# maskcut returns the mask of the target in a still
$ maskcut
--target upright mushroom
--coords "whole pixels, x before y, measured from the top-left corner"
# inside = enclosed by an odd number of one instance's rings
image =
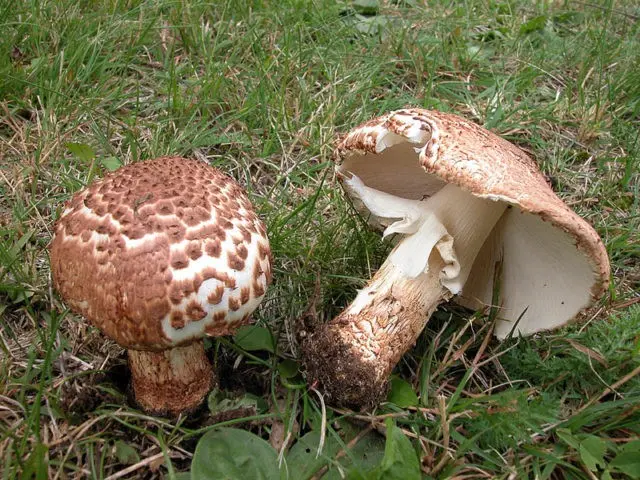
[[[247,323],[263,297],[270,279],[270,250],[265,228],[242,189],[234,180],[203,162],[175,157],[165,157],[129,165],[109,174],[72,197],[58,221],[50,251],[51,267],[55,287],[72,310],[82,315],[128,351],[135,400],[148,412],[174,415],[194,409],[201,403],[215,382],[213,370],[205,352],[202,337],[231,334],[241,325]]]
[[[500,312],[494,332],[500,339],[512,332],[525,335],[562,326],[606,292],[610,267],[606,251],[597,233],[554,194],[532,159],[514,145],[457,115],[407,108],[373,120],[351,131],[339,144],[335,153],[337,175],[358,210],[369,218],[371,224],[384,231],[384,236],[396,233],[397,245],[366,287],[340,315],[308,337],[302,348],[309,382],[318,382],[333,403],[356,407],[372,405],[382,399],[390,373],[400,358],[415,342],[437,305],[453,297],[456,302],[478,310],[491,304],[496,274],[500,275]]]

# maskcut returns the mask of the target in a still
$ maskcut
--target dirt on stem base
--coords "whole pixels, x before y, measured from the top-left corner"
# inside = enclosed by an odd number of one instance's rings
[[[214,371],[206,355],[203,343],[199,341],[192,344],[159,352],[129,350],[128,354],[132,377],[132,382],[135,399],[141,408],[149,413],[174,417],[192,412],[199,407],[215,384]]]
[[[415,343],[431,315],[439,304],[449,299],[451,295],[440,283],[438,275],[444,263],[436,253],[430,261],[429,271],[414,278],[406,277],[388,261],[377,272],[370,283],[344,312],[314,332],[303,344],[303,361],[305,365],[309,384],[317,386],[331,404],[357,409],[368,409],[384,400],[388,387],[388,379],[393,369],[400,359]]]

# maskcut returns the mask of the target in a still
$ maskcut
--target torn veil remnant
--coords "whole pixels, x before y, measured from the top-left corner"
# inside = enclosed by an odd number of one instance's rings
[[[264,296],[271,274],[270,250],[265,228],[241,187],[231,178],[202,162],[176,157],[164,157],[129,165],[111,173],[72,197],[57,223],[50,251],[51,267],[55,287],[68,305],[128,351],[134,395],[141,407],[148,412],[175,415],[192,410],[202,402],[214,383],[214,373],[204,349],[202,337],[230,334],[247,321]]]
[[[436,306],[452,297],[457,303],[479,310],[491,304],[496,263],[502,262],[499,320],[494,331],[500,339],[512,332],[525,335],[562,326],[605,293],[609,276],[609,263],[603,243],[593,228],[563,203],[547,184],[534,161],[514,145],[484,129],[457,116],[434,111],[411,109],[397,111],[363,124],[348,134],[336,148],[336,172],[353,204],[385,236],[395,234],[396,246],[370,282],[341,314],[312,335],[304,343],[304,356],[309,380],[319,382],[334,403],[355,407],[373,405],[383,397],[392,368],[415,342]]]

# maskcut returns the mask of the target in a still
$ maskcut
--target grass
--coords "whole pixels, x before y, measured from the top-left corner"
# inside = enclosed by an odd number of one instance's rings
[[[278,446],[322,425],[335,437],[338,424],[353,429],[349,447],[357,448],[359,431],[385,431],[384,418],[393,417],[420,457],[423,474],[429,478],[640,478],[637,466],[622,466],[625,449],[640,446],[640,309],[637,304],[640,287],[640,139],[640,6],[637,2],[413,1],[384,2],[365,19],[352,14],[361,3],[287,0],[283,2],[130,0],[81,1],[5,1],[0,1],[0,451],[1,478],[175,478],[189,469],[196,442],[204,432],[227,424],[249,429]],[[387,402],[368,415],[330,409],[324,425],[318,396],[294,373],[299,334],[339,313],[380,264],[388,248],[356,217],[334,182],[330,157],[337,136],[373,116],[408,105],[454,111],[495,131],[533,154],[563,200],[594,225],[606,244],[613,267],[609,297],[594,307],[586,321],[550,335],[487,343],[477,318],[451,305],[441,308],[416,346],[396,371],[420,398],[405,408]],[[66,199],[112,166],[170,153],[199,158],[223,169],[243,183],[268,226],[275,262],[275,281],[254,319],[277,337],[277,353],[246,349],[231,339],[210,342],[226,391],[253,394],[261,400],[252,408],[204,414],[196,420],[175,422],[146,416],[127,403],[125,352],[67,310],[52,290],[47,252],[53,225]]]

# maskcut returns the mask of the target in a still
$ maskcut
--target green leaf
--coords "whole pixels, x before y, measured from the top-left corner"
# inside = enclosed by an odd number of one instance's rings
[[[379,11],[380,4],[378,0],[355,0],[352,5],[356,12],[362,15],[376,15]]]
[[[122,165],[121,161],[116,157],[112,156],[108,157],[105,157],[100,159],[100,164],[105,168],[110,171],[114,171],[121,167]]]
[[[116,441],[114,445],[114,452],[116,457],[121,464],[129,465],[134,464],[140,461],[140,457],[135,449],[126,443],[122,441]]]
[[[94,151],[90,146],[86,144],[76,143],[66,143],[66,147],[72,155],[85,162],[89,162],[93,160],[96,156]]]
[[[578,452],[583,463],[592,471],[597,471],[598,467],[605,468],[606,464],[604,457],[608,448],[608,443],[600,437],[594,435],[582,434],[573,435],[568,429],[557,429],[556,433],[560,439]]]
[[[289,359],[285,359],[278,364],[277,368],[279,373],[282,378],[287,379],[293,378],[297,375],[299,371],[299,367],[298,363],[294,361]]]
[[[45,457],[48,451],[47,447],[41,443],[37,443],[31,452],[24,465],[23,474],[21,478],[26,479],[45,480],[47,477],[47,462],[45,461]]]
[[[346,455],[340,458],[339,461],[341,468],[331,467],[326,474],[321,480],[344,480],[344,473],[346,470],[348,479],[368,479],[368,473],[378,465],[383,460],[385,449],[385,441],[382,436],[374,432],[370,432],[358,441],[352,448],[347,451]],[[351,438],[344,438],[346,444]]]
[[[535,31],[539,31],[544,29],[546,25],[547,21],[547,16],[543,15],[534,18],[528,21],[521,25],[520,30],[520,34],[527,34]]]
[[[584,13],[577,11],[568,11],[560,13],[553,15],[552,19],[554,23],[562,24],[563,23],[569,23],[576,24],[581,22],[584,18]]]
[[[387,400],[388,401],[395,404],[399,407],[404,408],[411,406],[416,406],[418,403],[418,398],[411,385],[400,377],[394,376],[391,380],[391,386]]]
[[[286,458],[287,469],[289,473],[289,477],[304,480],[310,478],[323,467],[331,462],[340,449],[338,442],[332,436],[327,436],[321,453],[317,456],[317,452],[320,441],[320,432],[316,431],[311,431],[299,439],[291,448]]]
[[[556,431],[557,436],[562,440],[568,445],[578,451],[580,446],[580,441],[567,429],[558,428]]]
[[[322,476],[322,480],[345,480],[345,473],[347,478],[358,479],[368,478],[368,473],[382,462],[385,450],[385,439],[376,432],[368,432],[365,436],[358,437],[362,432],[360,428],[356,427],[345,419],[338,419],[331,423],[339,426],[339,434],[342,441],[339,441],[334,432],[328,431],[325,439],[325,443],[319,458],[316,458],[320,437],[320,430],[315,430],[302,437],[291,449],[287,458],[287,467],[290,479],[309,478],[318,472],[323,466],[328,466],[326,473]],[[344,451],[344,454],[336,459],[336,455],[343,450],[345,445],[352,443],[357,436],[357,441]]]
[[[389,480],[421,480],[420,462],[410,441],[394,423],[392,419],[387,418],[386,422],[387,434],[384,457],[381,463],[372,473],[373,474],[370,478]]]
[[[640,451],[640,440],[635,440],[625,444],[620,450],[622,452],[639,453]]]
[[[344,480],[346,472],[349,479],[368,479],[371,471],[382,462],[385,454],[385,443],[383,438],[375,432],[370,432],[362,437],[338,458],[335,456],[342,450],[344,445],[330,432],[326,436],[323,448],[319,456],[317,456],[318,447],[320,442],[320,431],[314,430],[301,437],[291,448],[286,458],[287,470],[290,479],[305,480],[313,477],[324,467],[329,467],[322,477],[323,480]],[[347,422],[337,420],[341,424],[340,436],[346,445],[361,432]]]
[[[604,457],[607,447],[605,442],[598,437],[590,435],[588,437],[581,441],[579,451],[580,457],[589,470],[597,471],[599,465],[602,468],[606,467],[606,463]]]
[[[612,468],[619,472],[623,473],[634,479],[640,479],[640,439],[626,444],[621,450],[609,463],[609,468]]]
[[[275,353],[275,342],[270,332],[267,328],[255,325],[248,325],[250,326],[240,327],[234,337],[235,342],[238,346],[247,351],[265,350],[272,353]]]
[[[277,458],[277,453],[266,441],[255,435],[244,430],[231,428],[221,428],[209,432],[202,437],[196,447],[191,467],[191,478],[213,480],[217,479],[236,480],[256,479],[261,480],[280,480]]]
[[[358,20],[354,23],[355,28],[360,32],[364,34],[375,36],[380,34],[385,27],[389,26],[390,22],[389,18],[386,16],[381,16],[367,17],[360,15],[356,15]]]
[[[246,394],[242,396],[235,396],[216,388],[211,391],[208,397],[208,407],[212,414],[218,414],[223,412],[248,408],[253,408],[257,413],[258,409],[258,398],[250,394]]]
[[[580,450],[578,451],[580,454],[580,458],[587,468],[593,472],[598,471],[598,465],[604,466],[604,459],[598,457],[594,455],[590,452],[588,448],[583,445],[580,445]]]

